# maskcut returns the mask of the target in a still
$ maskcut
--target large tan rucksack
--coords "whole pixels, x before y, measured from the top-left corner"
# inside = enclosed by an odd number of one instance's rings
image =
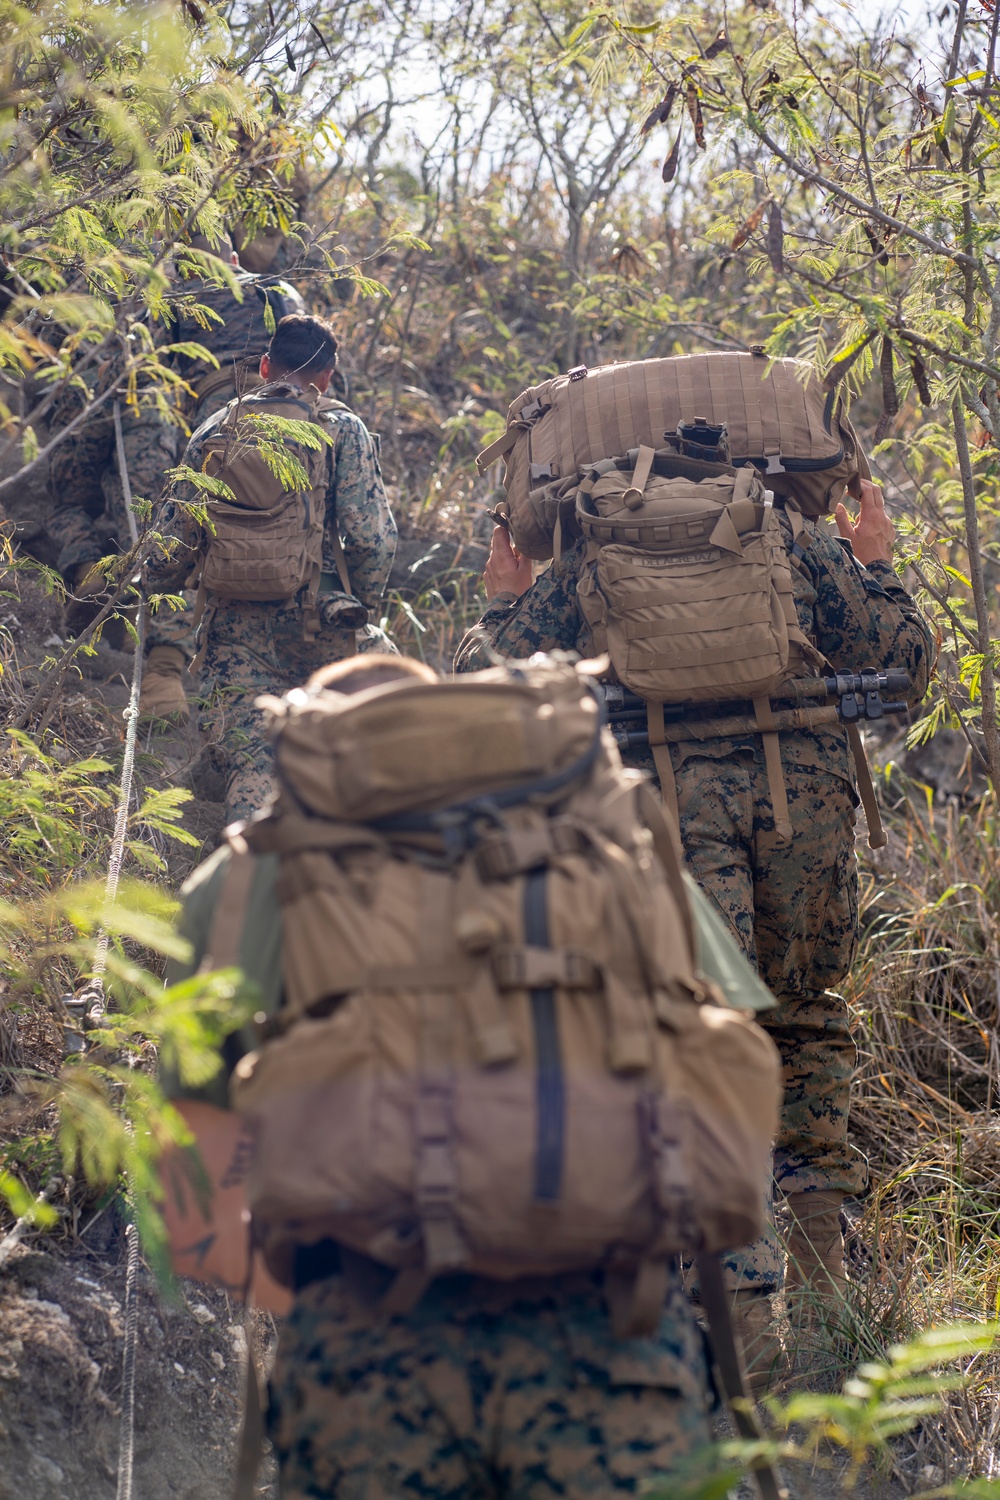
[[[290,600],[304,588],[303,603],[307,619],[312,621],[322,568],[328,465],[326,437],[314,447],[293,437],[276,435],[268,419],[305,422],[322,430],[324,414],[345,407],[312,389],[307,393],[290,384],[270,383],[230,403],[222,420],[203,442],[203,472],[227,485],[233,498],[211,497],[206,504],[210,522],[194,580],[204,594],[216,600],[263,601]],[[304,488],[289,484],[263,456],[261,443],[278,444],[305,473],[309,484]],[[340,577],[346,593],[351,593],[345,566]]]
[[[524,554],[535,559],[551,558],[557,522],[571,526],[577,480],[588,466],[645,445],[659,450],[680,425],[702,417],[710,424],[727,425],[733,464],[752,463],[765,474],[768,488],[778,497],[793,496],[802,514],[816,516],[832,510],[855,475],[870,477],[866,459],[837,393],[829,391],[804,363],[786,358],[769,362],[762,354],[714,352],[573,370],[524,391],[509,407],[506,433],[477,457],[480,473],[503,455],[505,463],[506,508],[514,541]]]
[[[280,798],[273,813],[237,834],[216,923],[236,931],[227,889],[245,886],[251,851],[279,853],[285,992],[278,1033],[237,1066],[232,1098],[257,1140],[248,1189],[256,1234],[273,1274],[290,1284],[296,1247],[330,1237],[400,1271],[385,1307],[402,1308],[434,1275],[462,1270],[502,1279],[604,1268],[619,1332],[651,1330],[659,1317],[669,1256],[739,1246],[759,1234],[780,1090],[776,1052],[763,1032],[694,973],[690,920],[673,837],[651,797],[657,854],[639,817],[642,777],[623,770],[588,683],[570,667],[532,663],[515,671],[493,670],[439,684],[392,683],[348,698],[322,691],[271,700]]]

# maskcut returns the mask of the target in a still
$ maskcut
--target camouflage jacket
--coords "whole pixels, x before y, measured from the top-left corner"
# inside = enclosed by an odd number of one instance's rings
[[[827,529],[807,519],[806,534],[793,557],[793,587],[800,628],[837,670],[858,671],[867,668],[903,668],[911,675],[910,701],[917,702],[926,692],[937,650],[930,626],[888,563],[876,562],[865,568]],[[557,561],[521,597],[502,593],[491,602],[479,623],[462,641],[455,659],[455,671],[475,670],[490,665],[490,654],[522,659],[538,651],[576,649],[583,657],[593,655],[592,638],[576,601],[577,584],[587,566],[585,541],[579,541]],[[837,728],[783,732],[780,752],[785,763],[853,778],[853,770],[845,731]],[[740,742],[721,740],[699,742],[697,754],[720,757],[730,754]],[[639,749],[623,757],[630,763],[651,766],[651,755]],[[792,528],[783,511],[778,511],[787,550],[792,553]]]
[[[343,407],[326,412],[323,417],[334,440],[326,449],[327,483],[323,571],[336,578],[337,570],[333,538],[340,531],[353,592],[370,611],[379,607],[395,553],[397,529],[382,481],[376,441],[356,414]],[[179,545],[156,553],[145,566],[146,587],[155,592],[181,588],[191,571],[204,538],[201,527],[188,508],[200,498],[194,486],[184,480],[176,485],[155,524],[159,532]],[[197,471],[202,470],[205,439],[227,418],[228,405],[204,422],[191,437],[180,462]]]
[[[307,309],[299,293],[287,282],[273,276],[263,277],[241,270],[237,277],[243,294],[241,302],[227,286],[200,281],[181,282],[173,308],[173,335],[176,340],[199,343],[214,355],[222,365],[247,360],[256,363],[267,348],[271,337],[265,322],[265,304],[269,302],[276,322],[288,313],[305,313]],[[177,367],[197,387],[200,381],[213,373],[211,366],[187,356],[177,356]],[[204,314],[195,315],[195,307],[205,307],[218,318],[204,321]]]

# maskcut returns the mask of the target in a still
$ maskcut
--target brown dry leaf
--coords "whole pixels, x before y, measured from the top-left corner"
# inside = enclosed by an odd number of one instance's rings
[[[610,259],[613,270],[625,280],[631,281],[641,279],[648,266],[648,262],[643,254],[630,242],[626,242],[612,250]]]
[[[732,240],[729,249],[733,251],[739,250],[750,238],[759,226],[768,207],[770,199],[764,199],[752,212],[737,231]]]
[[[672,181],[676,173],[679,157],[679,147],[682,133],[679,129],[670,152],[662,165],[661,176],[664,183],[668,183]]]

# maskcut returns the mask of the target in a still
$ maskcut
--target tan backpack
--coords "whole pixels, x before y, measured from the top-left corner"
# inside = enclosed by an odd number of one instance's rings
[[[323,415],[344,406],[312,389],[307,393],[290,384],[270,383],[230,403],[223,419],[203,443],[203,471],[229,486],[233,499],[213,497],[206,503],[212,530],[208,532],[194,579],[204,597],[252,602],[290,600],[303,588],[307,630],[316,629],[315,607],[322,568],[327,486],[327,441],[314,448],[289,436],[280,439],[283,449],[306,471],[308,488],[289,488],[271,468],[260,450],[262,441],[274,442],[263,419],[278,418],[308,423],[323,428]],[[345,592],[351,592],[343,557],[338,551],[338,567]]]
[[[501,1280],[604,1268],[616,1326],[622,1335],[653,1330],[660,1314],[669,1256],[740,1246],[759,1234],[781,1088],[776,1053],[765,1034],[694,973],[690,918],[673,835],[637,773],[624,771],[587,682],[568,666],[533,663],[436,684],[391,683],[348,698],[320,691],[271,700],[280,798],[271,814],[230,837],[235,852],[216,911],[216,928],[228,934],[253,851],[279,853],[285,992],[277,1033],[237,1066],[231,1097],[254,1131],[256,1150],[248,1187],[256,1235],[274,1275],[290,1284],[296,1247],[330,1237],[400,1271],[383,1309],[404,1310],[435,1275],[462,1270]],[[656,853],[639,816],[642,797],[656,834]]]
[[[657,449],[684,424],[699,418],[728,428],[732,461],[738,468],[749,462],[766,475],[767,487],[778,497],[793,497],[801,513],[814,517],[833,509],[855,476],[871,477],[866,459],[837,392],[828,390],[805,363],[787,358],[768,361],[762,353],[714,352],[576,369],[524,391],[510,406],[505,434],[477,456],[480,473],[502,456],[505,460],[506,509],[514,542],[525,555],[540,560],[552,557],[558,529],[572,527],[576,486],[585,468],[644,445]]]

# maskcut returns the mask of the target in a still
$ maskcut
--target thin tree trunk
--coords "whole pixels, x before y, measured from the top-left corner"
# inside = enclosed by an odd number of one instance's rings
[[[990,628],[990,617],[983,572],[975,487],[963,399],[959,394],[953,402],[952,411],[958,461],[963,493],[965,528],[978,637],[977,646],[982,656],[982,669],[980,682],[982,711],[982,727],[990,776],[995,796],[1000,792],[1000,733],[997,722],[997,697]]]

